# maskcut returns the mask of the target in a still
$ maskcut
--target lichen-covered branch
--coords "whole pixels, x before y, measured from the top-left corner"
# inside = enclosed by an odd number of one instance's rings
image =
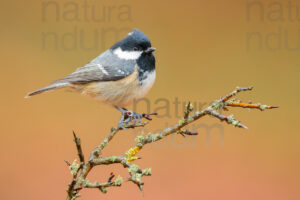
[[[118,176],[113,182],[112,180],[115,176],[112,172],[109,177],[107,182],[101,183],[96,182],[92,183],[87,179],[84,180],[82,184],[83,187],[86,188],[96,188],[100,190],[101,192],[106,193],[108,187],[117,186],[117,187],[121,186],[122,182],[123,182],[123,178],[120,176]]]
[[[77,160],[75,159],[73,163],[69,165],[69,166],[71,170],[71,174],[73,175],[73,179],[69,186],[67,190],[68,195],[66,199],[69,200],[73,200],[80,196],[78,192],[80,190],[87,185],[85,183],[89,183],[86,178],[91,169],[97,164],[93,163],[98,160],[97,159],[101,153],[101,152],[106,146],[113,138],[122,128],[118,126],[114,127],[114,129],[113,127],[107,136],[92,152],[88,161],[82,165],[81,164],[77,164]],[[75,133],[74,134],[74,140],[77,148],[78,154],[80,159],[84,159],[81,147],[80,139],[77,137]],[[120,177],[118,180],[118,185],[106,184],[105,187],[100,188],[101,192],[106,192],[106,188],[112,186],[120,186],[122,182]],[[137,124],[131,124],[124,126],[127,128],[133,128],[146,126],[147,122],[143,122],[145,123]],[[106,160],[113,160],[113,158],[109,158]]]
[[[249,103],[243,103],[239,101],[236,102],[232,101],[230,102],[225,103],[228,105],[226,106],[235,107],[240,107],[245,108],[258,109],[262,111],[266,109],[272,109],[277,108],[279,107],[273,106],[263,105],[259,103],[255,104]]]
[[[80,159],[80,164],[83,165],[84,165],[85,162],[83,152],[81,146],[81,142],[80,138],[77,137],[75,132],[73,130],[74,141],[76,145],[77,150],[79,159]]]
[[[80,139],[79,139],[74,132],[74,139],[77,149],[80,161],[79,165],[76,160],[71,164],[67,162],[73,175],[73,179],[67,190],[67,200],[73,200],[80,196],[78,191],[84,188],[96,188],[105,193],[107,192],[107,188],[115,186],[122,186],[123,178],[119,176],[114,180],[115,175],[113,173],[109,176],[108,181],[101,183],[96,182],[92,183],[86,178],[92,168],[101,165],[119,164],[128,169],[129,177],[127,180],[132,182],[137,185],[140,190],[143,191],[144,182],[142,180],[142,176],[151,176],[151,168],[142,169],[137,165],[132,163],[136,160],[141,158],[136,156],[145,145],[158,141],[172,134],[180,134],[183,136],[194,136],[198,134],[185,129],[183,128],[206,115],[212,116],[236,127],[248,129],[246,126],[236,119],[232,114],[228,116],[222,115],[219,111],[224,110],[228,111],[230,107],[238,107],[263,110],[277,108],[274,106],[263,105],[259,103],[255,104],[249,103],[245,104],[238,100],[233,99],[238,93],[246,91],[251,91],[254,87],[244,88],[238,88],[229,94],[211,103],[208,107],[203,110],[193,112],[193,107],[191,103],[188,103],[181,119],[178,123],[171,127],[167,128],[161,132],[157,133],[143,133],[136,137],[136,144],[132,147],[123,155],[106,157],[100,156],[102,151],[114,137],[117,133],[123,129],[123,128],[119,126],[113,127],[107,136],[92,152],[88,161],[85,163],[81,147]],[[141,124],[127,124],[123,127],[130,128],[144,127],[147,123],[145,122]],[[150,120],[152,114],[143,114],[143,117]]]

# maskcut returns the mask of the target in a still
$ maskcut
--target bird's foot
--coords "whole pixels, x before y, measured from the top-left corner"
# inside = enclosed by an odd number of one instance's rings
[[[121,118],[119,122],[119,126],[123,129],[125,129],[129,126],[133,126],[141,124],[142,117],[148,120],[152,120],[151,115],[157,115],[157,113],[150,113],[146,114],[144,113],[142,114],[134,112],[130,110],[128,110],[124,108],[116,107],[121,113]]]

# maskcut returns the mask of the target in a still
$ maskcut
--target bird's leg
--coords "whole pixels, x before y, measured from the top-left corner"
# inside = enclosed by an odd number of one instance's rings
[[[114,107],[119,110],[122,113],[121,118],[119,122],[119,126],[123,128],[123,129],[125,128],[123,124],[129,124],[127,123],[132,122],[134,124],[139,123],[137,124],[141,123],[141,119],[144,118],[148,120],[152,120],[153,119],[149,116],[152,115],[157,115],[157,113],[142,114],[134,112],[130,110],[116,106]]]
[[[131,111],[124,108],[121,108],[117,106],[114,107],[119,110],[121,113],[121,118],[119,122],[120,127],[124,128],[123,123],[128,124],[129,122],[133,122],[135,125],[136,121],[137,123],[141,123],[141,120],[143,116],[142,114]]]

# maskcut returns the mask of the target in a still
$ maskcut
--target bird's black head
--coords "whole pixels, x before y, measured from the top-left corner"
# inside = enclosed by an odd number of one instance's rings
[[[151,43],[149,39],[145,34],[140,31],[136,29],[135,29],[130,33],[125,37],[125,38],[113,45],[110,49],[113,53],[113,54],[117,55],[119,59],[132,60],[136,61],[137,65],[138,65],[139,77],[140,81],[141,81],[146,78],[148,73],[153,71],[155,68],[155,57],[153,53],[154,49],[156,48],[151,47]]]
[[[117,50],[119,47],[122,52],[132,53],[134,52],[142,54],[151,54],[155,49],[156,48],[151,47],[151,43],[149,38],[142,32],[137,29],[135,29],[131,32],[124,38],[120,41],[115,44],[111,47],[111,50]]]

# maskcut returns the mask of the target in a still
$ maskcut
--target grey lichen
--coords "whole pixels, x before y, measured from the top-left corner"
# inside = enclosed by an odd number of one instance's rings
[[[183,118],[179,120],[178,125],[181,126],[188,121],[186,120],[188,119]]]
[[[239,125],[239,121],[235,119],[233,115],[229,115],[227,118],[228,123],[230,123],[235,127],[237,127]]]
[[[123,178],[120,176],[118,176],[114,182],[114,186],[121,186],[123,182]]]
[[[142,175],[146,176],[150,176],[151,174],[151,168],[147,168],[143,170],[142,171]]]
[[[103,140],[105,141],[102,142],[102,146],[103,148],[107,146],[108,142],[107,138]]]
[[[71,165],[69,167],[71,171],[71,173],[73,176],[76,175],[80,166],[77,162],[77,159],[75,159]]]
[[[118,157],[116,156],[112,156],[108,158],[110,159],[109,160],[113,163],[115,162]]]
[[[99,190],[103,193],[105,193],[103,194],[107,193],[107,188],[102,186],[99,186]]]
[[[132,164],[129,168],[129,170],[128,168],[129,173],[136,173],[139,169],[139,168],[136,164]]]
[[[75,200],[76,198],[80,197],[80,194],[79,193],[75,194],[74,196],[72,196],[71,200]]]
[[[260,108],[263,112],[267,107],[267,105],[260,105]]]
[[[145,138],[143,132],[142,134],[136,137],[135,140],[138,144],[139,143],[143,142],[144,138]]]
[[[219,110],[223,108],[224,108],[225,104],[222,102],[217,100],[213,102],[211,106],[214,110]]]

